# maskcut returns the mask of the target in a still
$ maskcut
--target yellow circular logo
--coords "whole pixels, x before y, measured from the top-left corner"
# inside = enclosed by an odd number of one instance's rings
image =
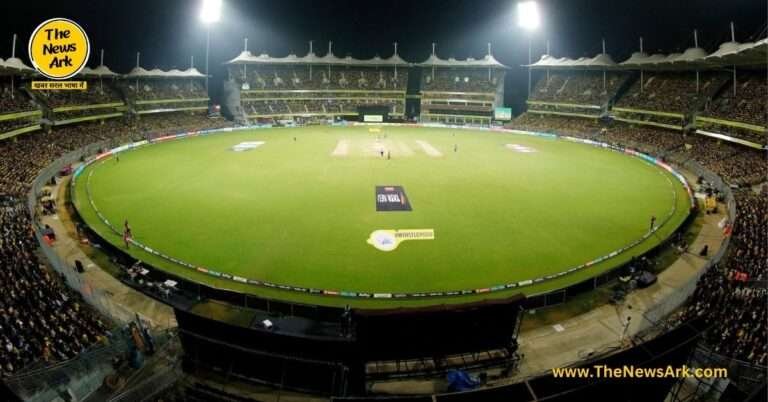
[[[29,54],[31,62],[37,71],[51,79],[66,79],[78,74],[85,66],[90,56],[90,45],[88,37],[82,27],[73,21],[65,18],[54,18],[44,22],[37,27],[31,36],[29,42]]]

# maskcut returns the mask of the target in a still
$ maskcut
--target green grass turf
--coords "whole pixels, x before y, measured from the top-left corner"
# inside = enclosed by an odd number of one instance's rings
[[[461,130],[383,127],[381,134],[370,133],[366,127],[310,127],[245,131],[192,138],[144,147],[88,167],[77,182],[75,203],[86,222],[109,241],[122,245],[122,239],[107,230],[87,203],[86,180],[97,208],[118,228],[128,218],[136,240],[176,258],[233,275],[305,287],[366,292],[423,292],[480,288],[545,276],[604,255],[641,237],[648,229],[651,214],[663,219],[677,204],[673,218],[653,237],[628,252],[582,271],[515,290],[481,295],[401,300],[372,300],[310,295],[243,284],[198,273],[132,247],[130,254],[169,272],[219,287],[252,293],[265,297],[320,304],[383,307],[459,302],[506,296],[522,291],[528,295],[546,292],[578,282],[616,266],[649,249],[671,233],[688,216],[689,202],[682,186],[667,173],[639,159],[586,145],[522,135]],[[393,252],[381,252],[365,242],[374,229],[434,228],[436,240],[404,242]],[[410,212],[375,212],[375,185],[403,185],[414,209]],[[402,141],[415,153],[386,160],[360,154],[356,146],[385,133],[389,141]],[[242,141],[267,141],[261,148],[236,154],[230,148]],[[445,155],[431,159],[414,144],[416,139],[427,141]],[[330,156],[339,140],[352,140],[348,157]],[[513,143],[535,148],[536,153],[516,153],[504,146]]]

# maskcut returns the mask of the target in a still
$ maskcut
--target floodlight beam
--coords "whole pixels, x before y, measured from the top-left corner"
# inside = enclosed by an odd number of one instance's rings
[[[206,45],[205,68],[205,86],[207,92],[209,88],[208,84],[209,76],[209,60],[210,34],[211,25],[219,21],[221,17],[222,0],[202,0],[202,5],[200,11],[199,17],[203,24],[206,25]]]
[[[540,17],[538,5],[535,1],[523,1],[518,3],[517,4],[517,22],[519,27],[529,31],[534,31],[538,29],[540,25]]]
[[[221,16],[221,12],[222,0],[203,0],[199,16],[200,20],[206,25],[214,23],[219,21]]]
[[[517,25],[530,33],[537,30],[540,25],[540,16],[537,1],[526,0],[528,1],[521,1],[517,3]],[[532,84],[531,69],[530,65],[532,64],[532,40],[531,35],[528,35],[528,96],[530,99]]]

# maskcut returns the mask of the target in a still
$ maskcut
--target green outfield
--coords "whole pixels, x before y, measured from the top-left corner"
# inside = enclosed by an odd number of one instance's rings
[[[190,138],[142,147],[90,165],[78,178],[74,191],[75,204],[84,220],[103,237],[122,248],[122,239],[99,220],[88,199],[119,229],[127,218],[137,241],[178,260],[231,275],[299,287],[367,293],[420,293],[485,288],[547,276],[600,257],[640,239],[648,232],[652,215],[662,226],[656,234],[624,253],[587,268],[553,279],[500,292],[436,298],[372,299],[313,295],[237,282],[200,273],[131,246],[130,254],[168,272],[216,286],[272,298],[320,304],[383,307],[469,301],[521,293],[538,294],[576,283],[621,264],[657,245],[686,219],[690,204],[682,184],[667,172],[640,159],[612,151],[566,141],[514,134],[429,128],[383,127],[376,133],[365,127],[317,127],[250,130]],[[367,242],[372,231],[432,228],[435,239],[403,241],[394,251],[382,251]],[[377,211],[376,186],[402,186],[412,211]],[[256,148],[239,152],[232,150],[237,144],[246,148],[262,141]]]

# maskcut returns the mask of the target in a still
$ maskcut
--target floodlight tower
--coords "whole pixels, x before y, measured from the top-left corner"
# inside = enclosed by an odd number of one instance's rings
[[[201,21],[206,27],[206,45],[205,68],[205,83],[206,91],[208,91],[209,67],[210,28],[212,24],[218,22],[221,16],[221,12],[222,0],[202,0],[202,5],[200,11],[199,17]]]
[[[530,98],[531,90],[531,70],[530,66],[532,62],[532,34],[540,27],[540,16],[537,2],[533,1],[522,1],[517,3],[517,25],[528,32],[528,95]]]

